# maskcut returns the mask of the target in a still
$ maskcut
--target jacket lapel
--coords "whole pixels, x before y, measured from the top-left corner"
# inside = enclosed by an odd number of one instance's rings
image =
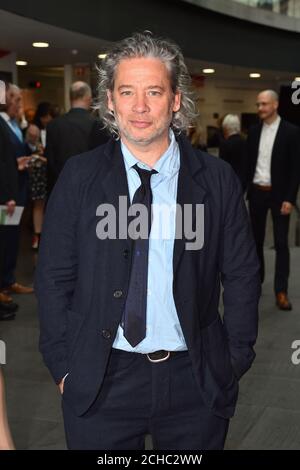
[[[105,154],[108,161],[108,171],[106,176],[101,183],[104,190],[106,203],[112,204],[116,211],[117,238],[119,238],[119,223],[120,219],[119,215],[120,211],[120,197],[122,198],[122,224],[121,231],[124,232],[124,217],[127,213],[130,202],[128,183],[123,156],[121,150],[120,141],[116,141],[112,139],[108,143],[105,150]],[[128,239],[124,240],[124,237],[121,237],[121,243],[127,243],[129,249],[131,246],[131,240]],[[127,220],[126,227],[126,233],[128,233],[128,226],[129,220]],[[126,205],[127,210],[125,215],[123,212],[125,205]]]
[[[271,158],[271,176],[272,174],[273,166],[277,153],[277,151],[280,147],[280,143],[282,138],[283,130],[283,121],[281,118],[279,125],[274,141]]]
[[[178,179],[177,204],[181,207],[182,218],[180,217],[177,210],[176,225],[176,234],[182,234],[182,237],[176,239],[174,244],[173,263],[173,270],[175,274],[182,255],[186,248],[186,243],[192,241],[187,239],[183,224],[184,220],[184,207],[187,203],[192,206],[193,221],[192,226],[194,231],[195,225],[195,219],[196,213],[195,208],[196,204],[203,204],[206,196],[207,192],[201,181],[201,172],[205,169],[205,165],[201,157],[201,154],[196,153],[185,137],[178,137],[178,142],[180,150],[180,167]]]
[[[121,151],[120,142],[111,139],[108,143],[105,149],[105,154],[108,161],[108,171],[106,176],[102,182],[102,186],[105,192],[107,198],[107,202],[114,204],[115,207],[118,207],[119,196],[125,196],[129,198],[129,194],[126,171],[123,156]]]
[[[253,157],[254,155],[253,162],[253,171],[255,172],[256,167],[258,158],[259,150],[259,146],[262,129],[262,123],[261,123],[257,126],[256,131],[254,136],[253,151]],[[253,172],[253,176],[254,178],[254,174]]]

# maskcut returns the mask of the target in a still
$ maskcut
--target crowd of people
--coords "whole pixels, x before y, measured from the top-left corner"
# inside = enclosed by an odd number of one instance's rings
[[[31,115],[31,122],[27,121],[22,113],[22,101],[21,90],[15,85],[6,83],[6,103],[0,107],[1,181],[1,204],[7,205],[8,214],[13,214],[16,206],[29,207],[32,214],[32,248],[37,251],[42,230],[43,220],[46,202],[62,168],[69,157],[95,147],[105,142],[109,138],[101,129],[101,123],[90,112],[92,101],[92,93],[89,85],[83,82],[76,82],[71,86],[70,93],[71,108],[69,112],[61,116],[56,116],[53,108],[49,102],[43,102],[38,105],[35,114]],[[18,306],[13,300],[10,294],[32,294],[34,289],[30,286],[25,286],[18,282],[15,276],[19,250],[20,236],[20,225],[0,226],[1,246],[0,281],[0,320],[11,320],[15,318]]]

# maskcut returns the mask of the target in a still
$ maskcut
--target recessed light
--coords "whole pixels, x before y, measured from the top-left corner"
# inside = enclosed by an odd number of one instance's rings
[[[203,71],[203,73],[207,74],[211,74],[215,73],[215,69],[211,68],[205,68],[201,71]]]
[[[17,66],[26,66],[28,64],[27,61],[19,60],[17,60],[16,63]]]
[[[31,45],[34,47],[39,48],[45,48],[49,47],[49,43],[45,42],[35,42]]]
[[[101,59],[105,59],[107,55],[108,54],[101,53],[103,54],[98,54],[98,58]]]
[[[251,78],[260,78],[261,76],[261,74],[259,73],[250,73],[249,76]]]

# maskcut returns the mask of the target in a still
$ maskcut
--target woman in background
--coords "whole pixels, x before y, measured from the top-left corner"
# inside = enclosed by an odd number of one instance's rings
[[[33,222],[34,232],[32,240],[32,248],[36,250],[38,249],[42,228],[45,202],[47,193],[47,189],[46,168],[47,160],[44,156],[44,149],[40,140],[40,129],[34,124],[30,124],[26,132],[26,137],[27,153],[32,156],[29,168],[29,176],[30,196],[33,206]]]
[[[42,102],[38,104],[32,125],[28,127],[26,135],[26,141],[30,148],[29,154],[35,155],[35,159],[32,159],[30,170],[30,182],[31,198],[33,202],[33,218],[34,232],[32,240],[32,248],[36,250],[38,249],[42,228],[44,209],[47,192],[47,180],[46,165],[47,161],[44,156],[44,152],[46,145],[46,129],[48,124],[55,116],[54,107],[48,102]]]
[[[38,104],[36,112],[33,120],[33,124],[35,124],[40,130],[40,138],[43,148],[47,147],[46,146],[46,128],[48,124],[54,117],[54,111],[52,105],[48,102],[42,102]]]

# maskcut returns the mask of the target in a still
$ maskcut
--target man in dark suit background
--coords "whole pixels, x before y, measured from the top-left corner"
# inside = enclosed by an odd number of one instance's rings
[[[1,119],[0,120],[0,205],[7,205],[7,213],[12,215],[15,209],[17,192],[17,169],[14,157],[10,150],[9,139],[7,135]],[[13,302],[0,292],[0,320],[13,320],[15,317],[15,312],[17,309],[17,305],[12,303]],[[2,281],[4,268],[6,247],[6,235],[7,227],[0,225],[0,285]]]
[[[101,128],[101,123],[92,116],[90,112],[92,101],[92,93],[90,87],[86,82],[78,81],[73,83],[70,89],[70,94],[71,110],[64,115],[58,117],[50,122],[47,127],[47,134],[45,154],[47,162],[48,195],[50,194],[67,159],[74,155],[81,153],[104,143],[108,140],[108,136]]]
[[[258,260],[241,189],[236,176],[228,164],[193,148],[181,131],[186,129],[194,116],[194,108],[188,89],[189,76],[180,48],[171,42],[143,33],[121,41],[107,56],[101,66],[98,104],[101,118],[112,134],[119,137],[89,152],[70,159],[65,166],[48,202],[37,268],[36,281],[41,330],[40,347],[44,360],[61,392],[67,443],[70,449],[144,449],[146,433],[152,434],[154,449],[223,449],[230,418],[234,413],[238,392],[238,380],[249,369],[255,356],[253,348],[257,334],[257,312],[260,289]],[[224,316],[222,321],[218,311],[221,279],[224,290]],[[160,208],[169,209],[161,221]],[[168,228],[167,233],[158,231],[160,227]],[[141,214],[139,224],[134,216]]]
[[[265,272],[263,249],[267,216],[268,211],[271,210],[273,225],[274,241],[276,253],[274,288],[277,306],[282,310],[291,310],[292,306],[288,298],[288,281],[290,265],[289,255],[288,238],[290,215],[296,200],[300,175],[300,129],[282,119],[278,114],[278,94],[272,90],[266,90],[259,93],[257,100],[258,114],[261,120],[260,124],[251,128],[248,137],[248,168],[247,175],[249,206],[254,235],[261,266],[261,279],[263,283]]]
[[[220,145],[219,157],[226,161],[231,165],[238,177],[242,185],[243,191],[245,191],[246,183],[245,179],[246,177],[247,157],[246,152],[246,143],[245,139],[241,135],[241,129],[240,120],[238,116],[239,115],[229,114],[224,117],[222,124],[224,139]]]
[[[18,206],[25,206],[27,201],[28,185],[28,179],[27,168],[30,158],[26,154],[26,147],[21,130],[18,124],[17,119],[21,105],[21,91],[16,85],[10,84],[6,84],[6,103],[0,107],[1,138],[4,148],[3,158],[5,159],[9,180],[16,177],[14,174],[16,167],[18,172],[17,177],[17,194],[15,191],[15,184],[13,184],[13,199]],[[0,298],[11,304],[12,302],[11,293],[24,294],[29,294],[33,292],[32,287],[28,287],[21,284],[16,281],[15,273],[17,264],[20,234],[20,226],[6,226],[4,230],[6,239],[5,246],[5,252],[2,271],[1,288]]]

